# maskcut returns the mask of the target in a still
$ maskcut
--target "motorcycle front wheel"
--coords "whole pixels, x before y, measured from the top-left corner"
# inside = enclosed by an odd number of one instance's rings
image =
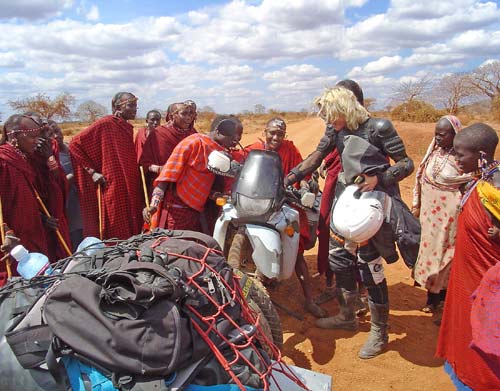
[[[236,273],[240,275],[240,282],[242,286],[244,296],[250,307],[255,313],[260,315],[260,325],[269,340],[277,347],[281,350],[283,346],[283,335],[281,323],[278,312],[274,306],[266,289],[258,279],[250,277],[240,270],[240,266],[246,239],[245,235],[241,233],[235,233],[231,246],[228,252],[227,263],[234,269]]]

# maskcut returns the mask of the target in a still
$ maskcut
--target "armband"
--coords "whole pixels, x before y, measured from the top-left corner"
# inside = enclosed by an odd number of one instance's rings
[[[163,199],[164,195],[164,191],[157,187],[153,190],[150,206],[150,207],[154,207],[157,208]]]
[[[51,172],[52,171],[56,170],[60,167],[59,166],[57,162],[57,161],[53,155],[51,155],[47,160],[47,166]]]

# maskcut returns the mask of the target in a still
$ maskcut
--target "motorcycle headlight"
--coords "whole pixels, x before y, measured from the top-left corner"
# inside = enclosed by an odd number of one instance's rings
[[[237,203],[237,209],[240,216],[257,216],[262,215],[269,211],[272,205],[273,199],[256,199],[245,196],[241,194],[238,194]]]

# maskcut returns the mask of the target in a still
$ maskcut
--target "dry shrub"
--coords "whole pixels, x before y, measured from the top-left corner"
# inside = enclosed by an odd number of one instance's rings
[[[431,104],[418,100],[413,100],[397,106],[392,110],[391,115],[392,119],[407,122],[435,122],[442,116],[446,114],[444,111],[435,109]]]

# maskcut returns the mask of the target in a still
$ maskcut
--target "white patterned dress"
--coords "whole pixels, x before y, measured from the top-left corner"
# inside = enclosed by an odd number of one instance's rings
[[[422,175],[417,180],[419,197],[421,232],[421,238],[419,252],[413,273],[416,281],[432,293],[438,293],[447,286],[451,262],[454,255],[457,221],[461,196],[459,189],[460,185],[470,180],[470,175],[461,175],[455,161],[453,151],[445,151],[437,146],[429,155],[422,170]]]

